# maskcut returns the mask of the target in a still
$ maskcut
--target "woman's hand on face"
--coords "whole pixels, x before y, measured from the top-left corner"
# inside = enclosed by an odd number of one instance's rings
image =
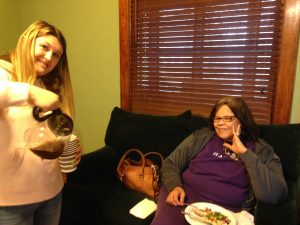
[[[50,111],[56,109],[60,107],[59,96],[56,94],[52,92],[42,88],[32,85],[30,85],[29,90],[29,103],[33,105],[33,106],[37,106],[41,108],[43,112],[44,111]]]
[[[183,188],[178,186],[179,187],[176,187],[171,191],[167,197],[166,202],[171,205],[178,206],[182,206],[184,205],[185,193],[184,189]]]
[[[238,124],[237,129],[235,129],[234,125],[232,128],[233,135],[232,144],[231,146],[229,143],[224,142],[223,146],[227,147],[228,148],[237,154],[242,154],[246,152],[247,150],[247,149],[242,142],[239,137],[239,136],[241,132],[241,124]]]

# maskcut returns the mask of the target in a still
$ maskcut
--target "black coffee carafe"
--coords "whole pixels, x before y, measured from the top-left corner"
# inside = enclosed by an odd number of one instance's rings
[[[52,112],[42,113],[40,107],[34,107],[33,112],[33,116],[38,122],[36,125],[26,130],[24,137],[29,149],[37,155],[44,159],[54,159],[61,155],[69,140],[73,130],[73,122],[71,118],[59,109],[53,110]]]

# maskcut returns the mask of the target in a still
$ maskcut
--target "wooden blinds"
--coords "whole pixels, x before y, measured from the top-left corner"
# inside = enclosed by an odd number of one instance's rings
[[[278,69],[279,44],[280,38],[282,10],[282,2],[274,0],[208,0],[204,1],[198,0],[131,0],[131,50],[130,54],[131,66],[130,96],[131,110],[137,112],[155,114],[176,114],[190,108],[193,112],[207,117],[214,103],[223,96],[241,96],[249,104],[257,123],[270,123],[272,109],[273,95]]]

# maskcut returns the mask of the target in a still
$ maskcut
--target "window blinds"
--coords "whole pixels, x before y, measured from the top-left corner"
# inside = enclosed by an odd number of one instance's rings
[[[247,102],[252,111],[257,123],[269,123],[271,118],[273,95],[278,69],[278,64],[282,11],[282,2],[274,0],[253,1],[235,0],[204,0],[131,0],[131,43],[130,60],[131,64],[130,99],[132,111],[137,112],[155,114],[176,114],[190,108],[194,114],[208,116],[214,103],[223,96],[240,96]]]

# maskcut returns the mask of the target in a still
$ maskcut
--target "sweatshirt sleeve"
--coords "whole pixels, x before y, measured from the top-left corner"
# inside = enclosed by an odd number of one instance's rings
[[[240,156],[244,163],[248,172],[252,186],[253,191],[257,199],[260,201],[271,204],[277,204],[286,198],[288,191],[287,185],[283,175],[281,162],[278,156],[274,152],[273,148],[261,139],[255,144],[260,146],[256,148],[258,152],[256,154],[250,151],[246,151],[245,153],[240,155]]]
[[[174,188],[179,186],[182,187],[182,182],[181,175],[182,171],[186,168],[189,162],[189,154],[187,154],[191,151],[192,145],[194,141],[194,135],[192,134],[189,136],[180,144],[176,148],[164,161],[162,165],[162,182],[169,192],[173,190]]]
[[[190,135],[178,145],[174,151],[164,160],[162,167],[162,182],[169,192],[173,190],[174,188],[179,186],[181,187],[183,186],[181,177],[182,173],[188,166],[191,160],[198,152],[202,150],[214,133],[207,128],[204,128],[197,130]]]
[[[0,67],[0,109],[10,106],[19,106],[24,105],[28,103],[29,89],[29,85],[28,83],[14,82],[8,80],[8,72]]]

